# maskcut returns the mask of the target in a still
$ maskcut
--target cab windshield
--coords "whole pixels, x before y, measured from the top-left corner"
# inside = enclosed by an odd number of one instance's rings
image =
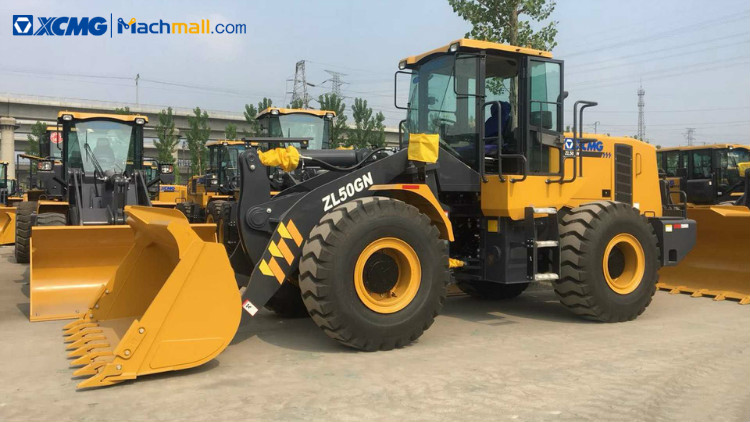
[[[325,119],[321,117],[308,114],[296,113],[291,114],[271,116],[268,120],[268,127],[266,128],[270,137],[301,138],[311,138],[307,148],[314,149],[324,149],[324,141],[327,137],[327,127]]]
[[[7,181],[6,177],[7,165],[1,164],[0,165],[0,188],[7,188]]]
[[[68,154],[71,167],[82,167],[86,173],[95,172],[104,175],[108,173],[123,173],[126,169],[128,158],[132,157],[133,141],[134,135],[133,126],[124,123],[98,120],[100,121],[84,121],[73,123],[69,137],[70,148]]]
[[[474,57],[455,60],[455,76],[454,72],[454,55],[438,57],[413,70],[411,78],[406,126],[406,140],[410,134],[438,134],[442,145],[475,169],[477,161],[478,131],[476,125],[476,108],[474,95],[476,91],[476,71],[477,61]],[[470,95],[456,95],[457,92]]]

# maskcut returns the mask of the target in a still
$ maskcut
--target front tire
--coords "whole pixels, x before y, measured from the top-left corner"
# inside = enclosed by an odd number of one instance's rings
[[[561,278],[553,282],[553,286],[562,304],[576,314],[589,319],[606,322],[619,322],[633,320],[642,313],[650,303],[655,292],[659,266],[659,253],[656,237],[650,224],[637,210],[626,204],[612,201],[601,201],[575,208],[563,217],[560,227],[561,251]]]
[[[30,259],[31,220],[31,216],[37,209],[37,201],[18,202],[16,210],[16,221],[15,234],[16,234],[14,255],[17,263],[29,263]]]
[[[369,197],[342,204],[323,216],[304,245],[300,265],[300,285],[305,306],[315,322],[329,336],[348,346],[367,351],[388,350],[403,346],[417,339],[430,327],[443,305],[449,276],[447,247],[428,217],[412,206],[394,199],[381,197]]]

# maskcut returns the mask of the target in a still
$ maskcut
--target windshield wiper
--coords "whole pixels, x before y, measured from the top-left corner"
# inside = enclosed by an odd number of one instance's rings
[[[95,178],[98,172],[100,176],[104,177],[105,175],[104,171],[93,152],[88,143],[84,143],[84,148],[87,154],[87,159],[90,159],[94,165],[95,169]]]

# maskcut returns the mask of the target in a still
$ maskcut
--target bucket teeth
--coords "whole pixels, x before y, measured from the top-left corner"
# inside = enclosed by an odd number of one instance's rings
[[[64,335],[71,335],[81,331],[87,328],[93,327],[97,327],[98,325],[97,323],[89,321],[86,321],[70,327],[66,329],[64,329]],[[75,321],[78,322],[80,321]]]
[[[91,363],[96,359],[102,357],[113,356],[112,352],[108,350],[103,351],[93,351],[75,359],[75,360],[71,361],[70,365],[71,367],[82,366],[87,365]]]
[[[107,338],[103,335],[99,334],[95,334],[91,335],[85,335],[80,339],[71,343],[67,344],[66,349],[71,350],[79,348],[89,343],[95,341],[104,340]]]
[[[74,342],[83,338],[88,335],[93,334],[102,333],[102,329],[89,327],[89,328],[84,329],[77,333],[68,336],[64,338],[64,343],[69,343]]]
[[[84,356],[97,349],[106,349],[110,348],[110,343],[91,343],[78,348],[78,349],[69,352],[67,356],[70,358],[72,358]]]
[[[87,376],[92,375],[96,375],[99,368],[107,364],[108,362],[96,361],[90,363],[83,367],[79,368],[73,372],[73,377]]]
[[[122,370],[117,368],[117,366],[111,363],[100,366],[96,370],[96,374],[89,378],[84,380],[77,385],[78,389],[102,387],[119,383],[123,381]],[[135,378],[131,376],[124,379],[132,379]]]
[[[82,324],[86,323],[91,321],[89,321],[81,318],[82,319],[77,319],[63,326],[63,331],[66,331],[81,324]]]

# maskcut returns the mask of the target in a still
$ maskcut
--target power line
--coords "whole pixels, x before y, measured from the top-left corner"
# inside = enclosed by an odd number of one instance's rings
[[[746,15],[750,15],[750,10],[744,10],[744,11],[693,23],[668,30],[645,36],[628,39],[614,43],[597,46],[563,55],[568,58],[588,54],[606,49],[611,49],[623,46],[629,46],[635,44],[646,42],[652,42],[656,39],[662,38],[666,38],[688,32],[692,33],[699,29],[713,27],[718,24],[724,26],[728,23],[746,19]]]

